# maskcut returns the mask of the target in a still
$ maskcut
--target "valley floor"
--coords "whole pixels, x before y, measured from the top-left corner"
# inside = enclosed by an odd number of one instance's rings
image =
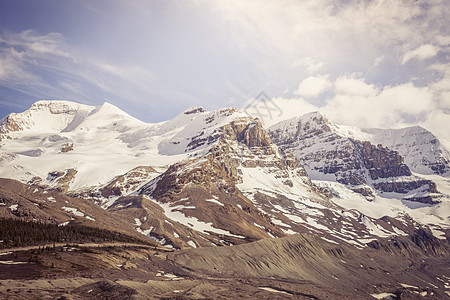
[[[232,298],[263,299],[382,299],[390,295],[394,299],[446,299],[450,290],[450,278],[448,274],[450,263],[446,250],[429,255],[423,253],[407,239],[398,240],[400,246],[392,246],[387,240],[379,244],[379,249],[367,247],[364,251],[343,245],[330,244],[306,235],[296,235],[285,238],[264,240],[239,246],[204,248],[176,251],[142,245],[128,244],[53,245],[4,250],[0,254],[0,299],[228,299]]]

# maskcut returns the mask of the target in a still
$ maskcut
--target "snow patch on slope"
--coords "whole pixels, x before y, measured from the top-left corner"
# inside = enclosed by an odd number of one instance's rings
[[[215,233],[221,235],[225,235],[240,238],[246,238],[243,236],[233,234],[228,231],[216,228],[212,226],[212,223],[203,222],[194,217],[190,216],[186,216],[182,211],[182,209],[197,209],[193,206],[189,207],[181,205],[171,206],[171,203],[161,203],[151,198],[146,195],[143,196],[150,200],[162,207],[167,218],[180,223],[197,231],[209,234],[209,232]]]

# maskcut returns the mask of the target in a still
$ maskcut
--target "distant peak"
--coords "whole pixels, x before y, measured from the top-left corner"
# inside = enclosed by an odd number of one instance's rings
[[[318,111],[313,111],[315,112],[310,112],[300,116],[290,119],[290,122],[294,122],[296,123],[300,122],[305,123],[310,122],[317,123],[321,123],[325,122],[326,123],[330,123],[326,116],[322,114],[322,113]]]
[[[119,108],[112,104],[108,102],[104,102],[104,103],[96,107],[96,111],[101,110],[106,111],[104,110],[111,111],[122,111]]]
[[[105,101],[101,106],[102,107],[116,107],[116,106],[110,103]]]
[[[119,117],[127,119],[132,119],[136,121],[143,122],[133,117],[113,104],[112,104],[108,102],[105,102],[101,105],[96,107],[91,113],[91,115],[96,114],[98,118],[100,115],[112,117]]]
[[[323,119],[327,119],[322,113],[318,111],[313,111],[315,112],[312,112],[305,114],[300,117],[302,119],[311,119],[316,118]]]
[[[69,101],[59,100],[39,100],[32,104],[30,108],[33,109],[44,108],[54,106],[61,106],[65,105],[69,106],[76,103],[74,103]]]
[[[61,105],[66,105],[73,106],[84,105],[76,102],[65,100],[39,100],[32,104],[32,108],[34,106],[42,106]]]
[[[185,111],[184,110],[184,114],[188,115],[190,114],[194,114],[206,112],[206,110],[202,107],[192,107],[190,108]]]
[[[36,110],[34,111],[45,110],[49,110],[53,114],[58,114],[76,111],[77,110],[90,110],[95,107],[64,100],[39,100],[31,105],[30,110]]]

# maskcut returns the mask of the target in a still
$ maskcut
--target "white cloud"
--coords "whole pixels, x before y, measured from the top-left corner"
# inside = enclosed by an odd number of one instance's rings
[[[283,115],[274,119],[265,122],[269,124],[313,111],[320,111],[337,124],[374,128],[398,128],[415,125],[422,125],[440,137],[450,141],[450,133],[447,129],[450,125],[450,101],[442,101],[446,97],[440,94],[436,98],[436,90],[431,87],[419,87],[410,82],[394,86],[381,87],[366,83],[364,79],[354,74],[338,77],[334,83],[336,94],[328,99],[323,106],[315,106],[302,98],[296,99],[287,99],[279,98],[273,99],[282,110]]]
[[[435,64],[429,67],[429,69],[439,72],[441,75],[440,79],[430,84],[429,87],[433,93],[435,99],[438,107],[442,110],[448,113],[450,112],[450,62],[445,64]],[[445,124],[447,125],[442,127],[450,127],[450,124]],[[449,140],[450,142],[450,137]]]
[[[381,88],[377,88],[372,85],[365,84],[363,79],[352,78],[343,80],[339,79],[336,81],[337,93],[334,97],[328,100],[325,106],[321,108],[332,120],[339,124],[352,125],[360,127],[369,127],[396,128],[419,123],[424,121],[428,115],[437,109],[436,103],[433,99],[433,93],[429,87],[417,87],[410,83],[394,86],[389,86]],[[339,87],[343,83],[345,88]]]
[[[402,55],[404,51],[404,45],[420,45],[432,43],[435,36],[444,34],[445,26],[442,22],[447,19],[449,12],[447,4],[441,1],[435,1],[432,5],[425,1],[358,1],[356,6],[354,2],[342,1],[318,0],[307,0],[299,1],[291,0],[271,1],[267,2],[230,0],[226,1],[216,0],[211,5],[215,7],[214,14],[221,15],[227,27],[231,28],[229,35],[244,44],[250,43],[259,49],[267,49],[267,51],[277,51],[283,55],[299,57],[299,53],[307,57],[315,57],[319,61],[327,63],[335,63],[332,59],[368,59],[372,64],[374,59],[381,56],[380,50],[390,52],[394,55]]]
[[[419,124],[429,130],[439,138],[444,140],[445,145],[450,151],[450,133],[448,129],[450,126],[450,113],[438,110],[432,112],[427,116],[426,120]]]
[[[318,75],[316,76],[310,76],[303,80],[298,87],[294,92],[294,94],[308,98],[311,97],[311,98],[316,97],[330,89],[332,85],[328,78],[329,78],[329,75]]]
[[[33,90],[50,88],[48,84],[45,83],[38,72],[35,73],[31,71],[32,64],[36,64],[36,59],[30,59],[30,56],[26,52],[26,50],[17,50],[11,47],[12,48],[0,48],[0,85],[5,86],[11,89],[16,90],[29,95],[33,95]]]
[[[377,88],[373,85],[368,84],[361,78],[357,78],[355,74],[351,75],[344,75],[337,78],[334,85],[336,90],[337,94],[351,95],[362,96],[373,96],[378,93]]]
[[[428,59],[433,57],[436,56],[439,50],[438,48],[430,44],[425,44],[413,50],[407,52],[403,55],[402,64],[404,64],[413,59],[422,60]]]

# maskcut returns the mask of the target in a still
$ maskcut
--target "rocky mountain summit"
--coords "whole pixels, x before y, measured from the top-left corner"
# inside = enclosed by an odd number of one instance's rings
[[[427,203],[433,203],[439,196],[435,183],[429,180],[414,176],[398,152],[382,146],[381,144],[375,145],[368,141],[360,141],[345,133],[337,126],[333,124],[321,114],[316,112],[281,122],[269,128],[269,132],[273,141],[284,150],[292,152],[305,167],[309,175],[314,179],[332,180],[346,185],[354,191],[366,196],[373,197],[375,193],[396,193],[398,198]]]
[[[381,144],[384,146],[396,151],[404,158],[405,162],[412,171],[421,174],[436,174],[444,176],[450,174],[450,155],[447,149],[444,148],[437,137],[427,130],[419,126],[415,126],[401,129],[361,129],[361,132],[366,134],[366,136],[373,144]]]

